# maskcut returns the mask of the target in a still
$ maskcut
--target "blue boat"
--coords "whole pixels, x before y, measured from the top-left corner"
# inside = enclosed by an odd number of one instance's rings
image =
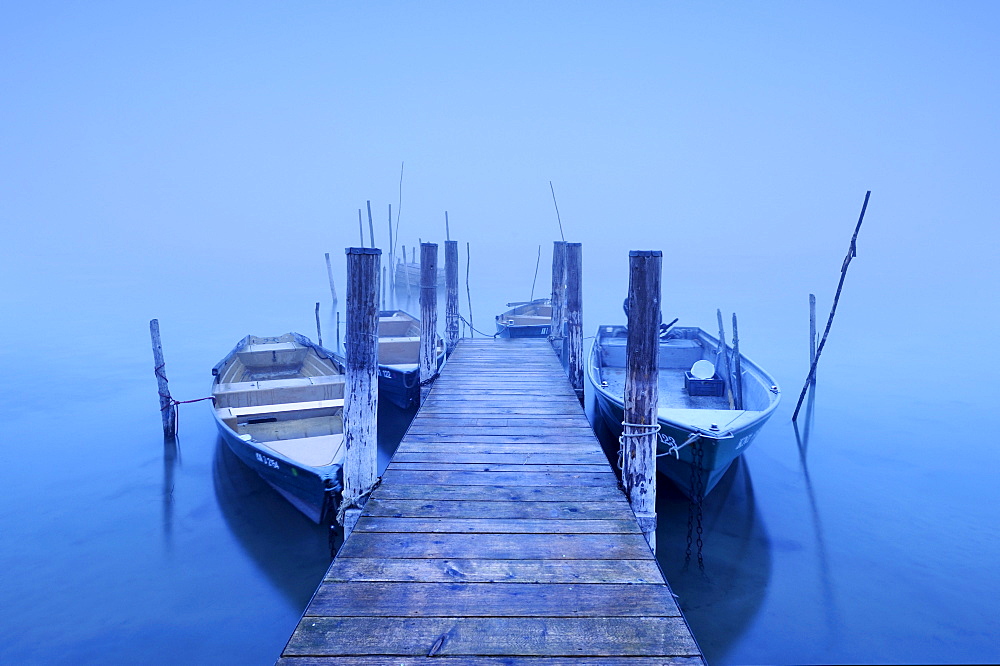
[[[388,310],[379,312],[378,327],[378,381],[379,401],[386,400],[402,409],[410,409],[419,403],[420,385],[419,360],[421,342],[420,337],[421,328],[419,319],[401,310]],[[444,341],[438,336],[436,340],[434,355],[435,368],[439,370],[445,359],[445,350]]]
[[[658,357],[658,426],[657,468],[691,499],[701,499],[712,490],[732,464],[749,446],[777,407],[781,392],[772,377],[745,356],[731,357],[731,351],[716,338],[697,327],[676,327],[660,337]],[[621,435],[623,429],[627,331],[625,326],[600,326],[587,365],[587,377],[594,390],[600,416],[613,434]]]
[[[343,409],[344,404],[345,368],[341,358],[296,332],[275,337],[246,336],[212,371],[214,414],[221,436],[236,456],[310,519],[319,524],[330,524],[335,516],[342,488],[342,466],[344,454]]]
[[[545,298],[526,302],[506,304],[510,309],[501,314],[496,316],[497,337],[508,338],[537,337],[548,337],[550,333],[552,324],[552,307],[549,299]]]

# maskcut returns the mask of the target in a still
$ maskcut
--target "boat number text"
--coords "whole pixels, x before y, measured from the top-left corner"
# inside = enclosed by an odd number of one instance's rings
[[[749,445],[754,438],[756,434],[756,432],[744,436],[741,438],[736,448],[738,450],[739,450]]]
[[[277,461],[269,457],[263,455],[259,453],[255,453],[257,461],[267,466],[275,469],[279,469],[279,465]]]
[[[386,378],[388,379],[392,377],[392,375],[390,371],[385,369],[379,369],[378,372],[381,377]]]

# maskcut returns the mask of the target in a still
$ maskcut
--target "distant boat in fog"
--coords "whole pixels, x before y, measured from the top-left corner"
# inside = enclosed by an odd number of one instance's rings
[[[421,285],[421,264],[418,262],[406,262],[400,261],[396,263],[395,274],[395,289],[411,289],[418,290]],[[443,267],[437,269],[437,277],[436,286],[442,289],[445,285],[445,272]]]
[[[420,389],[419,356],[421,342],[420,338],[421,328],[419,319],[401,310],[388,310],[379,312],[378,327],[378,389],[380,401],[384,399],[403,409],[409,409],[418,403]],[[435,347],[435,360],[436,368],[440,368],[445,358],[444,340],[437,336]]]
[[[530,337],[546,337],[550,335],[552,318],[552,307],[549,299],[545,298],[521,303],[507,303],[509,309],[496,317],[497,337],[511,338]]]
[[[676,327],[661,335],[658,359],[658,426],[657,468],[690,498],[703,497],[711,491],[736,458],[744,452],[773,413],[779,401],[780,392],[772,377],[742,354],[738,355],[739,363],[728,362],[729,350],[716,339],[697,327]],[[624,416],[627,329],[623,326],[599,326],[588,364],[587,376],[594,389],[601,418],[615,435],[621,435]],[[739,384],[735,383],[736,373],[717,370],[717,365],[739,369]]]

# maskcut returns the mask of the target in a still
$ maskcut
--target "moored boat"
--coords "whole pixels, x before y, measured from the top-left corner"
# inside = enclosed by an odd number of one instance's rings
[[[550,335],[552,322],[552,307],[549,299],[545,298],[521,303],[507,303],[509,309],[496,317],[497,336],[507,338],[534,337],[545,337]]]
[[[421,266],[420,262],[404,262],[399,260],[395,268],[395,280],[394,284],[396,289],[403,289],[418,290],[421,286]],[[442,288],[445,286],[445,272],[443,267],[437,269],[436,282],[436,288]]]
[[[331,522],[335,516],[342,486],[342,465],[344,453],[343,413],[345,380],[343,361],[334,354],[295,332],[275,337],[247,336],[212,370],[214,413],[222,437],[236,456],[310,519],[322,525]]]
[[[745,356],[730,360],[731,351],[716,338],[697,327],[676,327],[660,336],[658,358],[658,426],[657,468],[693,500],[703,497],[711,491],[731,465],[747,448],[770,417],[779,402],[780,392],[772,377]],[[599,326],[589,359],[587,376],[594,389],[600,416],[615,435],[621,435],[624,411],[627,330],[625,326]],[[735,368],[739,368],[739,384],[736,383]]]
[[[420,382],[419,364],[420,352],[420,320],[401,310],[388,310],[379,312],[378,329],[378,366],[379,400],[386,399],[402,409],[408,409],[416,405],[419,400]],[[437,336],[435,347],[435,368],[440,369],[445,357],[444,341]]]

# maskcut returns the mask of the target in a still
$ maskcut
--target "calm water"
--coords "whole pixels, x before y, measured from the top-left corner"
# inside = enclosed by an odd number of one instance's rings
[[[806,257],[729,257],[728,270],[700,271],[695,258],[670,258],[664,272],[664,315],[715,331],[715,307],[739,312],[742,350],[779,379],[783,404],[753,445],[705,503],[705,576],[683,565],[688,505],[661,478],[659,559],[709,660],[715,663],[904,662],[986,662],[1000,660],[998,492],[998,434],[986,421],[993,412],[996,314],[980,311],[960,264],[897,262],[930,267],[929,272],[883,271],[862,253],[854,264],[822,363],[812,415],[795,430],[789,420],[807,368],[807,294],[817,292],[822,329],[842,257],[840,249]],[[5,266],[4,324],[0,339],[0,406],[3,449],[0,566],[0,663],[271,663],[278,656],[329,562],[326,537],[230,455],[218,438],[206,403],[183,406],[177,447],[163,446],[148,337],[148,319],[159,317],[172,392],[182,400],[208,395],[211,367],[245,333],[278,334],[292,329],[314,337],[313,306],[321,300],[325,343],[336,338],[321,249],[315,257],[291,253],[263,269],[221,257],[170,265],[142,258],[58,256],[30,268]],[[622,321],[620,305],[627,285],[627,249],[585,241],[585,328]],[[536,249],[529,256],[476,264],[472,271],[474,322],[487,331],[505,302],[528,297]],[[386,453],[406,423],[381,422]],[[545,254],[534,295],[548,291]],[[339,273],[342,277],[343,251],[331,244]]]

